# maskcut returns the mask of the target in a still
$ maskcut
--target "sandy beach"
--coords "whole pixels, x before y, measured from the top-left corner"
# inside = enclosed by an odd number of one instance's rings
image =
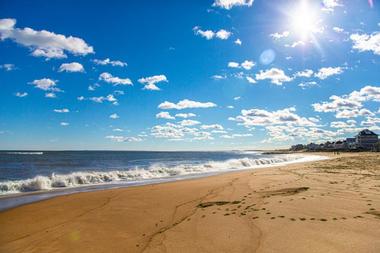
[[[230,173],[198,179],[152,185],[74,194],[59,197],[0,212],[0,252],[192,252],[380,252],[380,155],[375,153],[352,153],[337,155],[329,154],[330,160]]]

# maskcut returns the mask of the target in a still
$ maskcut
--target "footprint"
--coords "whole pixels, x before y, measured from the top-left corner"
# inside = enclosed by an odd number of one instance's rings
[[[321,218],[320,221],[324,221],[324,222],[328,220],[324,218]]]
[[[307,219],[305,218],[301,217],[303,218],[298,218],[302,221],[305,221]]]
[[[258,216],[254,216],[254,217],[251,218],[253,219],[258,219],[259,217]]]

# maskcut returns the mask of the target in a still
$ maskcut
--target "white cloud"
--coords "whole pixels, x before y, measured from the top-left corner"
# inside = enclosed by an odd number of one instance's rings
[[[192,126],[200,124],[200,122],[195,120],[189,120],[185,119],[187,120],[183,120],[179,122],[181,126]]]
[[[61,64],[60,69],[59,67],[59,72],[64,72],[62,71],[69,72],[84,72],[84,68],[83,65],[77,62],[73,62],[71,63],[67,63]]]
[[[271,83],[278,85],[282,85],[285,82],[289,82],[293,80],[293,79],[285,74],[283,70],[276,68],[271,68],[271,69],[263,71],[262,69],[257,75],[256,73],[256,80],[263,80],[268,79],[272,82]]]
[[[113,104],[114,105],[118,105],[118,101],[116,97],[112,94],[110,94],[106,96],[92,97],[86,98],[83,96],[81,96],[77,97],[77,100],[80,101],[88,100],[92,101],[96,103],[102,103],[106,101],[107,101]]]
[[[228,65],[229,68],[239,68],[240,66],[240,64],[236,62],[229,62]]]
[[[193,30],[195,34],[205,38],[208,40],[210,40],[214,38],[219,38],[217,39],[225,40],[229,38],[232,34],[231,32],[224,29],[221,29],[217,31],[207,30],[202,30],[199,26],[195,26],[193,29]]]
[[[344,31],[344,29],[340,27],[333,27],[333,31],[334,31],[338,33],[343,33]]]
[[[249,76],[246,76],[246,80],[250,83],[252,84],[256,84],[257,83],[255,79]]]
[[[108,83],[110,83],[114,85],[132,85],[132,81],[128,78],[121,78],[112,76],[110,73],[104,72],[99,76],[99,80],[102,80]]]
[[[192,113],[179,113],[175,115],[175,117],[184,118],[196,117],[196,114]]]
[[[232,61],[228,63],[228,67],[231,68],[244,68],[245,70],[249,70],[257,64],[255,63],[254,62],[249,60],[246,60],[240,64],[238,62],[234,62]]]
[[[59,113],[69,113],[70,112],[69,109],[65,108],[61,109],[54,109],[54,112]]]
[[[156,114],[156,118],[161,119],[175,119],[175,117],[171,116],[169,112],[164,112],[166,111],[162,112]]]
[[[114,113],[110,115],[109,118],[114,119],[118,119],[121,117],[116,113]]]
[[[275,111],[269,111],[261,109],[255,109],[257,108],[246,110],[242,110],[240,115],[235,118],[230,118],[233,120],[247,127],[257,126],[280,125],[284,124],[288,125],[309,126],[315,126],[315,119],[311,120],[307,118],[299,116],[295,113],[296,109],[293,107],[289,107],[291,108],[287,108]]]
[[[45,93],[45,97],[48,98],[56,98],[56,94],[51,92],[47,92],[49,93]]]
[[[380,102],[380,87],[370,86],[365,86],[358,91],[354,91],[347,95],[339,96],[334,95],[330,97],[328,102],[317,103],[311,104],[315,111],[320,112],[335,112],[337,118],[351,118],[361,116],[372,116],[375,114],[367,109],[363,108],[363,102],[369,101]]]
[[[143,140],[142,138],[138,137],[130,137],[120,136],[111,135],[104,137],[107,139],[109,139],[116,142],[139,142]]]
[[[342,67],[322,67],[324,68],[320,68],[318,72],[313,75],[318,78],[323,80],[333,75],[338,75],[343,73],[344,71]]]
[[[157,83],[162,82],[168,82],[168,81],[165,75],[157,75],[153,76],[144,78],[141,78],[137,81],[140,82],[142,84],[144,84],[144,88],[142,89],[151,90],[160,90],[160,88],[156,86]]]
[[[215,80],[222,80],[228,78],[224,75],[213,75],[211,78]]]
[[[241,67],[247,70],[249,70],[256,65],[255,64],[253,61],[245,60],[245,61],[241,63]]]
[[[32,55],[38,57],[40,56],[48,58],[67,58],[66,51],[74,55],[86,55],[94,52],[93,47],[89,46],[83,39],[71,36],[66,37],[65,35],[53,33],[45,30],[37,31],[30,28],[16,28],[16,19],[0,19],[0,40],[10,39],[16,42],[31,49]]]
[[[241,99],[241,97],[239,96],[235,97],[232,99],[236,101]]]
[[[306,82],[303,82],[298,85],[300,87],[303,89],[304,89],[312,87],[318,86],[318,83],[314,81],[310,81]]]
[[[340,3],[340,1],[339,0],[323,0],[322,2],[323,6],[322,10],[328,12],[333,12],[336,7],[344,6]]]
[[[93,62],[98,65],[109,65],[113,66],[126,67],[128,63],[117,60],[111,60],[108,58],[107,58],[103,60],[98,59],[94,59]]]
[[[241,44],[242,46],[242,42],[239,38],[235,40],[234,43],[235,44],[240,46]]]
[[[219,124],[213,124],[209,125],[203,125],[202,124],[201,129],[207,130],[209,129],[218,130],[224,130],[223,126]]]
[[[357,122],[354,120],[347,120],[346,122],[340,121],[334,121],[330,123],[330,127],[335,128],[341,129],[342,128],[350,128],[355,127]]]
[[[353,42],[353,49],[360,51],[358,52],[371,51],[376,55],[380,55],[380,32],[376,32],[372,34],[360,34],[356,33],[350,35],[350,38]]]
[[[222,40],[227,40],[232,34],[232,33],[226,30],[222,29],[218,31],[217,31],[215,35],[216,35],[216,37]]]
[[[36,87],[34,88],[37,88],[46,91],[57,92],[61,91],[60,89],[56,87],[56,80],[53,80],[49,78],[44,78],[40,79],[37,79],[30,83]]]
[[[171,102],[166,101],[162,103],[157,107],[160,109],[175,109],[179,110],[191,108],[207,108],[216,107],[217,105],[211,102],[199,102],[186,99],[180,101],[176,104]]]
[[[306,69],[305,70],[297,72],[294,75],[294,77],[307,77],[307,78],[312,76],[314,72],[312,71],[314,70]]]
[[[213,4],[214,7],[218,7],[229,10],[234,7],[237,6],[248,6],[248,7],[252,6],[254,0],[215,0]]]
[[[278,32],[271,34],[270,33],[270,37],[271,37],[276,40],[287,37],[291,34],[290,33],[289,31],[285,31],[281,33],[276,33]]]
[[[16,96],[21,98],[24,97],[28,96],[28,93],[26,92],[16,92],[15,95]]]
[[[0,64],[0,69],[4,69],[6,71],[11,71],[16,69],[15,65],[13,64],[2,64],[1,66]]]
[[[187,139],[194,140],[209,140],[213,139],[210,132],[201,131],[193,126],[200,124],[198,121],[184,120],[179,123],[180,124],[167,123],[164,125],[157,125],[151,128],[151,135],[157,138],[163,138],[171,140],[183,140]]]
[[[69,126],[69,123],[65,122],[60,122],[60,125],[63,126]]]

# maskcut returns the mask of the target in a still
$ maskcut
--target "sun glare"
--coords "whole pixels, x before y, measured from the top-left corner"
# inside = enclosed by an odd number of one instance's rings
[[[307,39],[314,33],[318,30],[318,17],[314,9],[309,5],[307,0],[302,0],[299,4],[293,11],[290,15],[291,21],[290,20],[291,25],[291,29],[292,29],[294,34],[298,36],[303,40]]]

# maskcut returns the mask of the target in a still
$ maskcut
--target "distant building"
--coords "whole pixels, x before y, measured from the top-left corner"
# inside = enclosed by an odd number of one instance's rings
[[[371,131],[367,129],[360,131],[355,137],[357,148],[368,149],[372,149],[376,147],[378,142],[378,135]]]
[[[347,149],[352,150],[356,149],[357,147],[356,142],[356,138],[346,138],[346,141]]]

